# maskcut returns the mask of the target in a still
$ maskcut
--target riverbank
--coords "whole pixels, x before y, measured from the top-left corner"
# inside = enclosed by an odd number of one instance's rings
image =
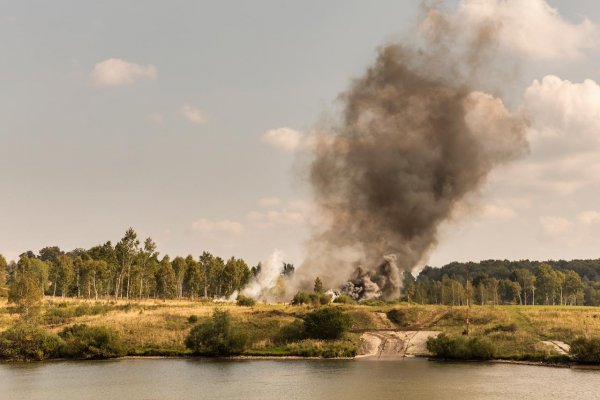
[[[243,307],[228,303],[189,301],[163,301],[147,300],[135,302],[113,301],[86,301],[67,299],[46,298],[35,319],[36,324],[47,332],[55,334],[75,325],[83,325],[108,328],[119,336],[126,356],[135,357],[187,357],[192,355],[183,342],[194,325],[207,320],[216,308],[228,310],[235,328],[247,336],[247,345],[241,356],[262,358],[299,357],[372,357],[365,343],[371,340],[370,346],[379,349],[379,359],[412,356],[427,356],[425,344],[428,338],[439,333],[458,336],[465,330],[466,307],[458,307],[399,304],[360,305],[350,304],[332,305],[343,310],[351,319],[350,331],[340,340],[319,340],[315,339],[289,340],[282,336],[283,329],[298,322],[314,308],[310,306],[294,306],[283,304],[260,304],[250,307]],[[470,311],[470,337],[485,338],[493,343],[497,351],[495,357],[500,360],[551,364],[568,361],[565,351],[560,351],[561,346],[567,345],[578,336],[594,337],[600,334],[600,310],[592,307],[526,306],[473,306]],[[0,301],[0,332],[6,331],[19,320],[20,315],[4,301]],[[389,349],[400,349],[397,356]]]

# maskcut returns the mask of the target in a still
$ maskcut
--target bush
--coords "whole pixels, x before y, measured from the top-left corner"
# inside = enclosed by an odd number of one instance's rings
[[[185,341],[186,347],[192,350],[194,354],[202,354],[219,356],[224,355],[240,354],[244,349],[248,338],[243,334],[235,332],[231,325],[231,317],[229,312],[221,310],[215,310],[210,320],[194,327],[190,332]]]
[[[485,330],[483,334],[489,334],[495,332],[499,332],[516,333],[518,329],[518,326],[514,323],[510,323],[512,324],[499,324]]]
[[[393,309],[387,312],[386,314],[389,320],[393,322],[402,326],[407,326],[415,323],[417,318],[416,319],[417,314],[416,310],[411,308],[412,309]]]
[[[325,339],[337,339],[343,336],[343,334],[351,327],[351,319],[348,315],[338,308],[332,307],[327,307],[316,310],[306,315],[304,323],[305,332],[308,338]]]
[[[48,332],[41,327],[26,323],[20,322],[0,335],[0,357],[13,360],[42,360],[58,356],[61,339],[56,335]]]
[[[198,321],[198,316],[196,315],[190,315],[188,318],[188,323],[193,324],[197,323]]]
[[[372,299],[368,299],[362,300],[359,302],[361,305],[372,306],[381,306],[386,305],[386,302],[378,298],[374,298]]]
[[[292,305],[296,305],[309,304],[317,306],[318,305],[325,305],[331,303],[331,295],[326,294],[322,293],[311,293],[299,291],[294,296],[291,302]]]
[[[275,340],[276,343],[284,343],[282,344],[298,341],[304,339],[306,336],[305,330],[304,321],[300,320],[296,320],[291,323],[283,326],[276,335]]]
[[[342,295],[337,296],[333,302],[335,303],[346,304],[352,304],[357,303],[351,297],[342,294]]]
[[[291,302],[292,305],[297,305],[308,304],[311,302],[309,293],[305,292],[299,291],[294,296]]]
[[[591,363],[596,364],[600,363],[600,338],[589,338],[579,337],[574,340],[571,344],[570,353],[575,361],[583,363]]]
[[[250,297],[245,296],[240,294],[237,298],[237,305],[240,306],[248,306],[250,307],[255,305],[256,304],[256,300]]]
[[[291,354],[304,357],[321,357],[325,358],[346,357],[355,357],[357,353],[357,348],[352,342],[346,341],[330,341],[326,342],[314,340],[304,340],[297,343],[293,343],[286,346],[288,353]]]
[[[495,347],[491,342],[486,339],[474,337],[456,336],[449,336],[443,333],[436,338],[429,338],[427,341],[427,349],[434,355],[439,358],[459,360],[485,360],[492,359],[496,353]]]
[[[102,326],[88,326],[84,324],[77,324],[63,330],[59,335],[64,341],[60,350],[61,355],[66,358],[91,359],[102,359],[123,356],[125,353],[124,347],[116,331]]]

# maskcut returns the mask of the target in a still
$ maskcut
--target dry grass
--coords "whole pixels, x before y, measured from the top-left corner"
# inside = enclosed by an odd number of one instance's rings
[[[199,323],[209,317],[216,308],[228,309],[236,324],[249,336],[249,352],[270,354],[285,353],[291,350],[276,345],[276,338],[282,327],[296,320],[314,308],[309,306],[271,305],[258,304],[252,307],[241,307],[228,303],[216,303],[184,300],[178,301],[143,300],[129,303],[123,300],[98,302],[73,299],[45,298],[40,319],[47,329],[58,332],[73,324],[103,325],[116,330],[132,352],[141,354],[166,352],[185,353],[184,340],[193,324],[188,321],[190,316],[196,316]],[[494,342],[501,358],[524,359],[542,359],[551,352],[548,348],[540,345],[540,340],[560,340],[569,343],[577,336],[600,337],[600,309],[592,307],[531,306],[473,306],[469,311],[471,335],[486,337]],[[344,309],[352,317],[352,330],[357,332],[367,330],[386,329],[442,331],[455,336],[464,332],[467,308],[430,305],[413,305],[401,304],[377,306],[351,305],[335,305]],[[0,332],[8,328],[19,317],[4,299],[0,299]],[[335,345],[343,349],[358,341],[358,335],[354,333],[348,336],[349,342]],[[310,353],[310,346],[319,346],[307,343],[306,348],[298,343],[294,351]],[[398,319],[391,322],[385,315],[392,309],[398,310]]]

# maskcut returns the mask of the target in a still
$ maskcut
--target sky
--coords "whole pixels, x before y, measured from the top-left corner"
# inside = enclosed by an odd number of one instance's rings
[[[55,245],[65,250],[119,240],[130,225],[142,238],[153,237],[161,254],[197,256],[206,250],[223,257],[244,257],[250,265],[266,258],[279,248],[290,262],[301,263],[314,214],[306,174],[310,132],[340,115],[339,95],[374,62],[378,46],[402,39],[417,29],[420,1],[202,1],[54,1],[0,1],[0,253],[13,260],[24,251]],[[600,3],[593,0],[482,0],[444,1],[447,10],[461,18],[498,17],[502,22],[501,43],[508,57],[520,58],[519,67],[500,94],[510,108],[530,115],[529,154],[494,171],[482,191],[473,194],[441,228],[438,246],[431,251],[428,263],[437,267],[454,260],[600,258],[600,66]]]

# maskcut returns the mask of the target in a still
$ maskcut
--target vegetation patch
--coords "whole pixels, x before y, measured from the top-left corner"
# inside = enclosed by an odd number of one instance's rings
[[[340,339],[351,326],[351,318],[344,312],[340,309],[335,307],[327,307],[319,309],[307,314],[304,319],[304,325],[306,336],[310,338],[321,339]]]
[[[33,360],[43,360],[49,358],[54,358],[59,356],[62,341],[59,336],[48,332],[42,328],[26,322],[20,321],[0,335],[0,357],[5,359],[26,361]]]
[[[218,310],[214,311],[210,320],[195,326],[191,331],[185,340],[186,347],[191,350],[194,354],[219,356],[240,354],[244,351],[247,340],[247,336],[243,333],[237,332],[232,328],[231,317],[228,311]]]
[[[63,341],[60,347],[60,355],[66,358],[87,359],[103,359],[123,356],[126,352],[118,334],[114,330],[101,326],[88,326],[84,324],[77,324],[63,330],[59,335]]]
[[[596,337],[591,338],[579,337],[571,342],[570,354],[572,355],[573,359],[581,363],[598,364],[600,363],[600,338]]]
[[[436,338],[429,338],[427,342],[427,348],[435,357],[444,359],[459,360],[489,360],[495,357],[497,350],[492,342],[484,338],[460,336],[449,336],[442,333]]]

